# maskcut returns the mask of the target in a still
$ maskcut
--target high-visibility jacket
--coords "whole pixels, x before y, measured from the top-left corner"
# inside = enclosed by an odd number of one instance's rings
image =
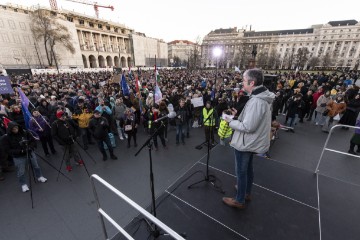
[[[221,140],[222,139],[231,137],[233,130],[229,127],[229,123],[222,119],[220,122],[219,131],[218,129],[218,134]]]
[[[214,113],[213,115],[214,110],[213,108],[209,110],[205,107],[203,109],[203,116],[204,126],[215,126],[215,122],[216,124]]]

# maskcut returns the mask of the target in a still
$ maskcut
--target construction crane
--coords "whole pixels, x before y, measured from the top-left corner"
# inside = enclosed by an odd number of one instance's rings
[[[97,18],[99,18],[99,8],[108,8],[114,11],[114,7],[109,5],[110,6],[106,6],[97,4],[97,2],[92,2],[84,0],[64,0],[66,1],[78,3],[86,5],[90,5],[94,7],[95,13]],[[57,10],[57,4],[56,0],[48,0],[50,1],[50,5],[52,10]]]

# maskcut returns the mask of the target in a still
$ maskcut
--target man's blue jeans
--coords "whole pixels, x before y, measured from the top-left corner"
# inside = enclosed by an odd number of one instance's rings
[[[17,176],[20,184],[23,185],[27,183],[27,176],[25,175],[30,174],[26,172],[26,170],[27,164],[31,164],[27,162],[27,156],[23,156],[19,157],[13,157],[15,165],[17,168]],[[42,176],[42,173],[37,161],[37,158],[34,152],[29,153],[29,159],[32,165],[35,175],[36,178],[38,178]]]
[[[253,169],[253,153],[251,152],[244,152],[236,150],[235,151],[235,170],[237,177],[237,188],[238,188],[236,196],[236,201],[243,204],[245,203],[245,195],[247,194],[251,194],[251,192],[253,181],[254,176]]]
[[[184,143],[186,128],[185,130],[186,126],[187,125],[177,125],[176,128],[176,143],[179,143],[179,138],[181,133],[181,139],[183,143]]]

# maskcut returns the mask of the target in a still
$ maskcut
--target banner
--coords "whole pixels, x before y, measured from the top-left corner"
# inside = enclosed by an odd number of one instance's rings
[[[14,93],[14,92],[11,86],[10,78],[7,76],[0,76],[0,94],[10,94]]]
[[[203,99],[202,97],[197,97],[199,98],[195,98],[191,99],[191,103],[192,103],[194,107],[199,107],[204,106]]]

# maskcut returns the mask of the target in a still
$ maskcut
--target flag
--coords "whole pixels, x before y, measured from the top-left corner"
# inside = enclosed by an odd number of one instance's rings
[[[211,100],[212,102],[215,98],[215,92],[216,91],[212,90],[210,96],[211,96]]]
[[[122,89],[123,95],[126,96],[130,95],[129,89],[128,87],[124,73],[123,72],[120,84]]]
[[[131,67],[129,67],[128,75],[131,80],[133,79],[132,70],[131,72]]]
[[[158,85],[156,83],[155,88],[155,103],[159,103],[157,102],[161,101],[162,97],[162,94],[160,89]]]
[[[5,117],[3,117],[3,122],[6,129],[8,127],[8,123],[12,121],[11,120]]]
[[[241,73],[241,71],[236,65],[235,67],[235,72],[237,72]]]
[[[29,100],[26,96],[22,91],[21,88],[18,87],[18,91],[21,99],[21,102],[22,110],[25,122],[26,129],[29,129],[29,122],[32,117],[30,112],[28,108],[29,106]]]
[[[139,82],[138,77],[139,76],[135,75],[135,81],[136,87],[135,85],[135,90],[138,95],[139,92]]]

